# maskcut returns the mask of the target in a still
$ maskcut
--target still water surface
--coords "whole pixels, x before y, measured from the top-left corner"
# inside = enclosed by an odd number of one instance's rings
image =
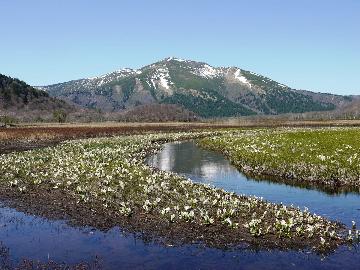
[[[0,205],[0,247],[4,251],[0,257],[0,270],[5,265],[15,266],[24,258],[44,261],[53,260],[60,263],[74,264],[81,262],[92,262],[97,257],[104,269],[360,269],[360,252],[355,248],[342,247],[332,254],[326,257],[321,257],[308,252],[285,251],[257,251],[245,250],[225,251],[190,245],[178,247],[167,247],[144,241],[138,236],[122,232],[120,228],[114,228],[107,232],[103,232],[90,228],[77,228],[67,225],[65,221],[50,221],[43,218],[27,215],[10,208]],[[260,196],[267,200],[302,207],[306,206],[313,212],[338,220],[350,225],[352,220],[360,222],[360,196],[356,194],[349,194],[331,195],[318,191],[289,186],[282,184],[248,179],[240,173],[221,155],[213,152],[200,149],[192,142],[166,143],[163,150],[148,159],[147,164],[165,170],[182,174],[194,181],[212,184],[223,189],[243,194]]]
[[[310,211],[327,217],[334,220],[338,220],[350,226],[352,220],[357,221],[360,225],[360,196],[356,193],[351,193],[329,194],[316,190],[297,187],[292,186],[281,183],[276,183],[269,181],[258,181],[248,178],[229,163],[221,154],[214,152],[201,149],[193,142],[189,141],[188,142],[172,143],[165,144],[162,151],[148,159],[148,164],[162,170],[174,172],[185,176],[197,182],[210,184],[228,191],[232,191],[239,194],[254,195],[276,203],[284,202],[284,204],[298,206],[302,208],[307,207]]]

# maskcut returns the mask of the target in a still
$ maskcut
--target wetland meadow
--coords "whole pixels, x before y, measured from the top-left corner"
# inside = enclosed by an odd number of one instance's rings
[[[277,256],[282,269],[301,269],[301,257],[306,256],[313,266],[330,270],[327,262],[342,253],[351,266],[360,258],[357,249],[359,238],[359,210],[357,206],[360,176],[360,128],[354,127],[279,127],[267,128],[213,127],[181,128],[174,126],[167,129],[127,129],[104,131],[84,136],[61,137],[61,133],[14,138],[3,134],[4,153],[0,155],[1,207],[3,258],[4,269],[86,269],[118,269],[124,267],[143,268],[138,263],[121,255],[130,253],[135,258],[155,253],[158,257],[150,268],[183,268],[175,263],[180,259],[191,258],[191,267],[205,268],[204,263],[212,256],[223,256],[211,266],[216,268],[227,264],[232,269],[247,269],[255,263],[264,266]],[[84,251],[82,256],[71,254],[75,247]],[[342,216],[331,210],[335,207],[344,208]],[[168,254],[179,258],[169,263],[166,258]],[[32,144],[35,148],[24,151],[23,146]],[[299,260],[293,268],[292,261],[294,256]],[[68,244],[59,244],[66,236]],[[243,265],[237,260],[247,258]],[[28,134],[35,131],[30,127]],[[342,268],[333,264],[334,269]],[[90,241],[87,237],[98,239]]]

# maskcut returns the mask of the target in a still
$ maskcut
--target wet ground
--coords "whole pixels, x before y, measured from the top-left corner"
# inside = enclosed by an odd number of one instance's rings
[[[3,251],[0,257],[0,270],[19,265],[23,259],[45,262],[52,261],[69,266],[84,263],[90,269],[97,265],[104,269],[259,269],[359,269],[360,253],[356,247],[343,246],[333,253],[325,257],[306,251],[281,251],[273,250],[269,251],[235,250],[229,251],[195,245],[187,245],[176,247],[163,245],[149,241],[140,235],[125,233],[117,226],[105,232],[88,227],[76,227],[68,225],[65,221],[53,221],[39,217],[25,214],[12,208],[0,205],[0,247]],[[262,196],[268,200],[296,206],[307,207],[312,211],[334,220],[338,220],[350,225],[352,220],[360,222],[360,197],[357,193],[343,194],[328,194],[320,191],[288,186],[283,184],[248,179],[234,168],[219,154],[199,149],[194,143],[190,142],[165,144],[163,150],[148,160],[149,164],[158,168],[183,174],[195,181],[209,183],[227,190],[243,194]]]

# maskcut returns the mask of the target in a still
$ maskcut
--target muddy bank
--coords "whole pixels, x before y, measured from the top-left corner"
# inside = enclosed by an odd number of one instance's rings
[[[56,190],[49,188],[38,188],[21,193],[12,188],[0,187],[0,200],[6,205],[28,214],[36,215],[47,218],[52,220],[63,219],[73,226],[90,226],[105,231],[117,226],[121,227],[124,231],[135,234],[145,242],[155,242],[159,244],[166,245],[198,244],[221,249],[247,249],[262,250],[266,249],[295,250],[311,249],[313,247],[318,246],[318,239],[315,238],[311,239],[303,237],[295,238],[280,238],[275,235],[268,235],[259,237],[255,237],[250,234],[246,228],[240,227],[236,231],[225,225],[221,226],[200,226],[194,223],[182,222],[173,223],[167,222],[157,215],[146,213],[137,208],[131,216],[125,217],[114,209],[105,209],[101,203],[77,203],[76,198],[60,190]],[[336,249],[339,245],[344,244],[344,240],[338,239],[333,241],[322,250],[317,252],[326,253]]]

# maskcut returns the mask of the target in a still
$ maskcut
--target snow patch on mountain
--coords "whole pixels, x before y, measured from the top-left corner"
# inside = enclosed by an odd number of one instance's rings
[[[89,80],[93,80],[105,78],[110,77],[108,78],[121,77],[127,76],[133,74],[140,74],[141,72],[140,70],[136,70],[128,68],[124,68],[119,70],[118,70],[102,75],[94,77],[86,78]]]
[[[160,85],[166,89],[170,89],[169,82],[166,77],[163,76],[163,73],[160,78]]]
[[[173,60],[179,62],[187,62],[188,60],[183,59],[174,57],[170,57],[166,59],[167,62],[168,60],[168,62]]]
[[[251,87],[251,83],[248,81],[246,77],[241,74],[241,70],[239,69],[238,68],[234,74],[235,78],[236,79],[241,82],[241,83],[246,84],[250,87]]]
[[[150,80],[153,88],[157,89],[157,86],[159,86],[165,90],[167,94],[172,94],[173,92],[171,88],[172,83],[171,80],[169,73],[169,72],[166,66],[159,68],[151,75]]]
[[[117,70],[110,73],[109,73],[95,77],[88,78],[84,80],[84,84],[88,86],[94,87],[95,86],[100,86],[125,77],[137,74],[141,74],[142,70],[136,70],[129,68],[122,68],[124,69]]]
[[[221,71],[207,64],[205,64],[200,68],[198,68],[193,71],[193,74],[204,77],[209,78],[213,78],[219,76],[221,73]]]
[[[150,78],[151,84],[150,86],[150,83],[148,83],[150,87],[151,85],[155,90],[156,88],[156,83],[154,79],[152,78]]]

